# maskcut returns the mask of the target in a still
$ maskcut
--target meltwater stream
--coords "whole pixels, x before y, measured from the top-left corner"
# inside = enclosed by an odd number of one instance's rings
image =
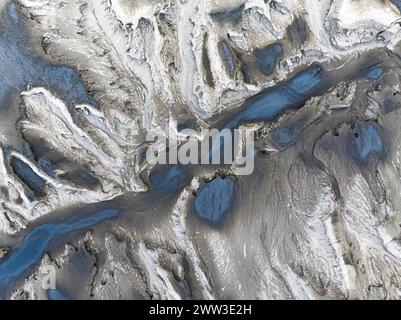
[[[8,291],[14,282],[26,274],[28,270],[40,261],[48,248],[51,241],[58,237],[62,236],[75,231],[91,227],[105,220],[118,218],[118,211],[111,209],[105,209],[88,215],[83,218],[79,217],[71,217],[62,222],[45,224],[35,228],[27,235],[18,248],[13,251],[9,255],[4,261],[0,263],[0,298],[3,298],[7,295]]]
[[[289,80],[254,96],[250,98],[240,107],[240,111],[232,115],[225,117],[214,126],[216,128],[233,130],[239,127],[243,122],[272,121],[278,117],[287,110],[301,108],[310,98],[318,95],[344,80],[358,78],[370,81],[378,79],[385,71],[376,61],[370,61],[362,64],[358,69],[345,70],[325,71],[320,65],[313,65],[299,72]],[[214,180],[201,188],[195,202],[195,211],[201,219],[212,225],[218,224],[224,217],[231,205],[235,192],[235,185],[231,179],[222,180],[218,175]],[[156,190],[173,193],[183,189],[192,179],[196,167],[186,167],[180,164],[166,165],[156,167],[150,174],[150,181]],[[209,150],[208,155],[211,159],[214,153],[224,148],[224,138],[217,139]],[[284,134],[280,137],[285,144],[294,141],[301,129],[288,133],[288,138]]]
[[[302,71],[301,71],[285,83],[268,90],[260,93],[248,99],[244,104],[241,111],[234,116],[224,127],[230,129],[237,128],[242,122],[268,121],[272,121],[288,109],[293,109],[301,107],[307,100],[321,90],[329,88],[331,84],[326,78],[321,66],[314,65]]]

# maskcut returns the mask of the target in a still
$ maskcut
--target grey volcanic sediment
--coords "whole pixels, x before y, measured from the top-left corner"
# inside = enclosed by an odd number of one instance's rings
[[[399,1],[312,0],[164,1],[88,0],[13,0],[0,3],[0,299],[399,299],[401,286],[400,145],[400,48]],[[181,129],[253,129],[255,138],[255,168],[251,175],[238,175],[237,165],[152,165],[145,156],[152,143],[145,138],[150,134],[168,136],[171,120]],[[44,288],[42,281],[49,266],[56,270],[56,289]]]

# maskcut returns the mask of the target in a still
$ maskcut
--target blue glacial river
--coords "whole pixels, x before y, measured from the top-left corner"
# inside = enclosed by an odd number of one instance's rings
[[[89,228],[105,220],[118,218],[118,214],[117,210],[108,209],[97,211],[82,218],[82,216],[76,217],[71,217],[61,222],[45,224],[35,228],[24,238],[21,244],[0,263],[0,298],[4,298],[7,294],[10,287],[15,281],[22,277],[28,272],[30,268],[35,266],[40,260],[46,252],[51,242],[56,238],[78,230]]]

